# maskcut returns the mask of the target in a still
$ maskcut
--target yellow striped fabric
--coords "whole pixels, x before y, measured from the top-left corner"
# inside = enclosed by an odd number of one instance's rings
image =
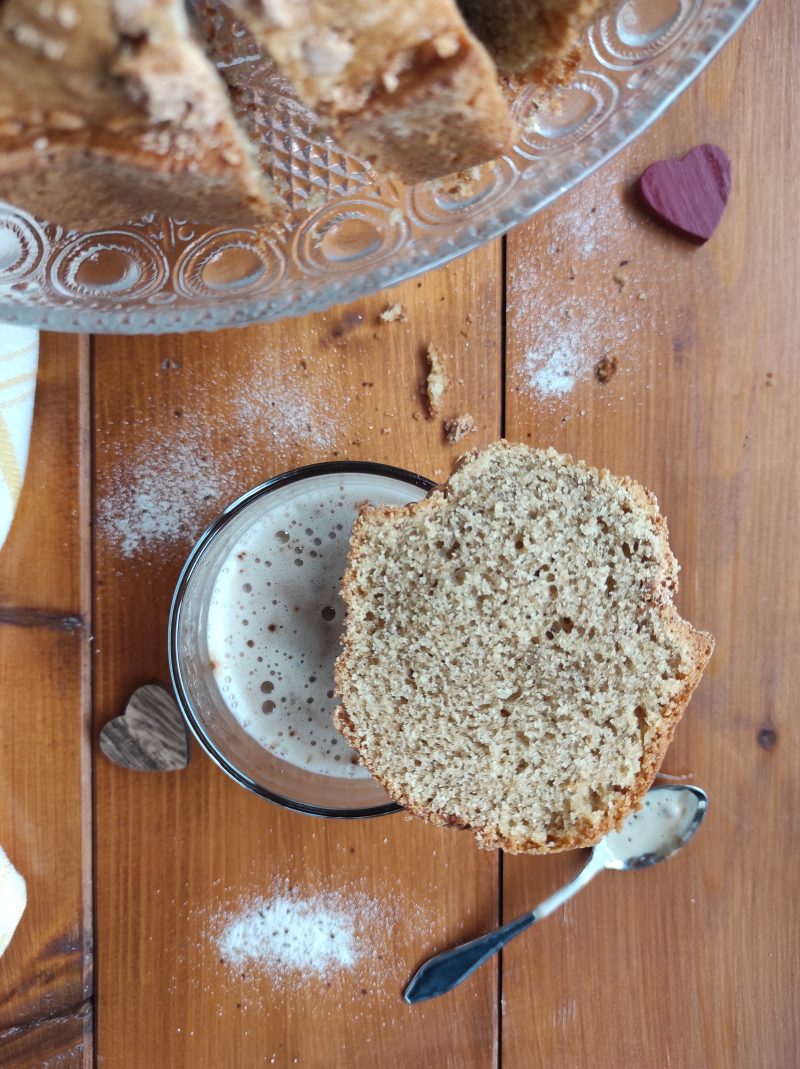
[[[2,547],[11,525],[21,489],[27,460],[34,403],[39,344],[38,331],[33,328],[0,325],[0,547]]]

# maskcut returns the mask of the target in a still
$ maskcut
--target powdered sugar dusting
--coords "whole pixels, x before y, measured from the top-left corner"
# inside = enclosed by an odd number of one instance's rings
[[[591,193],[592,186],[588,183],[553,206],[552,217],[548,218],[550,236],[547,252],[550,257],[568,253],[582,259],[605,253],[611,244],[615,245],[638,228],[638,220],[621,203],[623,186],[614,176],[601,173]]]
[[[212,915],[199,918],[198,925],[237,992],[237,998],[256,1008],[269,990],[291,992],[311,987],[354,986],[378,989],[403,983],[408,967],[392,949],[392,933],[401,921],[416,932],[422,946],[430,935],[431,920],[420,906],[407,902],[399,889],[384,891],[379,898],[366,892],[363,880],[334,890],[294,886],[276,877],[265,893],[257,891],[241,893],[221,905]]]
[[[217,939],[217,946],[226,964],[238,970],[246,967],[282,980],[304,976],[325,979],[337,970],[351,970],[369,949],[363,934],[366,925],[379,919],[378,904],[361,893],[355,892],[345,900],[341,894],[323,892],[303,898],[297,890],[288,890],[270,898],[254,897],[226,921]]]
[[[359,839],[313,823],[298,854],[278,850],[279,825],[269,826],[273,857],[281,865],[281,875],[264,866],[264,849],[257,850],[243,872],[229,871],[230,884],[219,875],[205,886],[194,877],[152,889],[162,909],[169,908],[176,930],[173,952],[166,963],[162,959],[157,927],[145,936],[143,968],[157,970],[167,994],[164,1013],[185,1033],[197,1019],[197,1007],[212,1028],[215,1018],[234,1016],[241,1035],[265,1037],[265,1013],[272,1023],[266,1035],[279,1040],[282,1014],[312,1014],[315,1027],[335,1026],[330,1039],[345,1040],[340,1053],[331,1049],[330,1064],[348,1065],[349,1041],[340,1032],[343,1015],[358,1037],[376,1038],[383,1029],[405,1028],[402,992],[419,963],[445,947],[479,933],[489,922],[482,908],[463,904],[457,921],[443,905],[454,873],[449,856],[438,858],[436,848],[420,861],[412,888],[406,875],[398,876],[393,834],[387,825],[382,842],[387,851],[383,865],[377,852],[367,876],[352,844]],[[294,1064],[278,1046],[273,1057],[281,1066]],[[314,865],[318,839],[324,873]],[[290,881],[286,872],[299,874]],[[271,1064],[268,1047],[265,1064]]]
[[[565,402],[576,386],[592,377],[601,363],[611,361],[625,373],[638,331],[654,326],[652,307],[633,259],[646,231],[638,215],[622,202],[625,185],[604,171],[584,186],[557,203],[540,225],[546,226],[546,239],[526,258],[511,262],[509,280],[511,330],[524,346],[524,355],[516,364],[513,378],[516,389],[549,404]],[[597,291],[597,278],[606,282],[606,293]]]
[[[563,398],[571,392],[577,383],[590,377],[602,360],[628,351],[633,337],[641,328],[647,314],[640,307],[631,307],[629,302],[610,293],[607,307],[594,296],[573,296],[564,307],[548,315],[542,308],[538,311],[533,332],[533,341],[527,349],[519,371],[522,384],[542,400]]]
[[[126,422],[128,435],[116,435],[107,449],[111,452],[110,464],[102,465],[97,504],[98,530],[117,556],[129,558],[176,544],[190,546],[219,509],[252,484],[252,479],[242,480],[242,472],[262,459],[268,465],[262,478],[295,461],[299,450],[322,456],[332,452],[345,434],[343,415],[350,397],[337,397],[337,412],[329,398],[331,384],[323,377],[311,381],[302,364],[275,366],[268,356],[258,356],[236,376],[207,374],[202,381],[192,380],[180,389],[181,409],[146,411]],[[167,359],[159,364],[166,374],[186,377],[186,370]],[[168,396],[158,404],[175,404]]]
[[[164,543],[178,540],[184,535],[191,536],[207,510],[208,503],[216,500],[221,492],[221,474],[204,450],[210,447],[196,428],[188,428],[180,438],[138,445],[130,455],[118,450],[114,490],[99,499],[97,509],[99,527],[122,557],[131,557],[149,545],[157,547]]]
[[[531,350],[525,355],[524,368],[529,384],[542,396],[556,396],[566,394],[571,390],[583,369],[582,350],[582,340],[576,331],[556,330],[540,342],[537,348]]]
[[[310,391],[308,380],[302,375],[288,373],[282,368],[277,375],[261,368],[248,387],[244,385],[232,401],[238,430],[265,431],[271,436],[274,451],[285,456],[299,443],[322,452],[332,449],[339,439],[338,421],[319,390]],[[343,404],[349,403],[348,397]]]

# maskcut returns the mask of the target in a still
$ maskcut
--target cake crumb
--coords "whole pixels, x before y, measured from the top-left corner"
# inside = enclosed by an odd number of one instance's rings
[[[303,209],[309,213],[315,212],[326,205],[328,196],[328,192],[323,189],[317,189],[314,193],[307,197],[303,203]]]
[[[432,186],[435,192],[456,197],[466,197],[472,195],[475,183],[481,178],[482,166],[478,165],[466,171],[460,171],[448,176],[433,181]]]
[[[684,783],[691,782],[694,777],[692,771],[672,774],[660,771],[656,774],[655,783]]]
[[[429,371],[426,383],[426,393],[430,418],[435,418],[440,414],[442,398],[449,384],[449,378],[444,368],[444,357],[434,345],[429,343],[426,354],[429,366]]]
[[[388,323],[395,322],[399,322],[404,323],[408,321],[408,314],[406,306],[400,303],[389,306],[380,314],[379,319],[384,322]]]
[[[457,443],[463,439],[466,435],[476,430],[474,419],[469,413],[465,413],[444,422],[444,431],[446,440],[451,443]]]
[[[606,356],[596,365],[595,371],[595,375],[598,381],[603,384],[609,381],[616,372],[618,368],[617,358]]]
[[[615,272],[613,276],[614,282],[618,285],[620,292],[624,289],[628,282],[628,277],[620,272]]]

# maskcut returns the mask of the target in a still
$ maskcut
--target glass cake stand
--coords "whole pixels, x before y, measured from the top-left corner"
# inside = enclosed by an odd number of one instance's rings
[[[293,98],[250,37],[223,5],[204,0],[199,14],[213,30],[217,64],[241,91],[242,103],[265,170],[278,185],[288,209],[280,229],[210,228],[154,214],[113,229],[80,233],[52,226],[0,201],[0,321],[33,324],[60,331],[143,333],[215,329],[303,314],[363,296],[459,256],[525,220],[581,181],[650,125],[693,80],[756,6],[757,0],[626,0],[590,28],[583,62],[570,86],[545,99],[530,86],[520,90],[512,105],[523,135],[512,151],[463,180],[434,182],[408,187],[385,179],[321,134],[315,116]]]

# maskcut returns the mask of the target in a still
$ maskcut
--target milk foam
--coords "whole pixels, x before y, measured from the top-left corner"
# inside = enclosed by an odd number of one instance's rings
[[[294,765],[319,774],[344,778],[367,778],[369,774],[357,761],[355,753],[333,726],[330,718],[336,705],[333,676],[345,611],[338,587],[346,566],[350,532],[360,502],[400,504],[423,497],[425,492],[409,484],[383,476],[349,473],[342,476],[317,476],[279,489],[252,503],[253,522],[234,545],[215,579],[208,613],[207,642],[216,682],[223,700],[244,729],[263,746]]]
[[[606,841],[615,855],[633,857],[672,850],[681,843],[683,835],[697,807],[697,800],[690,792],[678,791],[654,791],[645,795],[641,810],[628,816],[620,830],[609,834]]]

